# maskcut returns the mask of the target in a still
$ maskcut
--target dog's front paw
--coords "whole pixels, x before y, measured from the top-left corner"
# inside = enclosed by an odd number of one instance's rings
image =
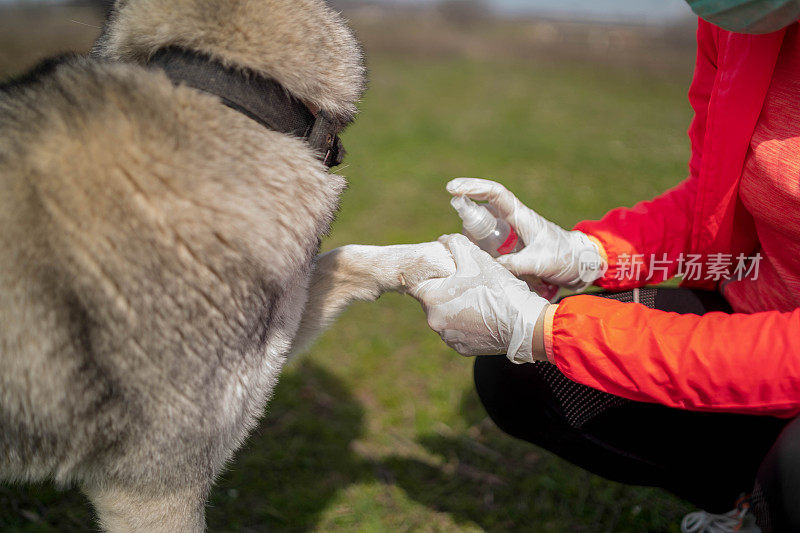
[[[430,279],[447,277],[455,273],[455,264],[448,249],[441,242],[431,242],[398,247],[398,274],[399,290],[406,292],[412,291],[419,284]]]

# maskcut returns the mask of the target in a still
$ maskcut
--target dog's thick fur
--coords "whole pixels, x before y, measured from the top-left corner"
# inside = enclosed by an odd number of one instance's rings
[[[92,500],[103,528],[114,531],[198,531],[204,529],[204,503],[213,479],[242,442],[264,408],[288,354],[310,341],[352,299],[375,299],[382,293],[453,272],[450,256],[440,244],[385,247],[348,246],[315,258],[321,236],[328,231],[345,179],[328,173],[305,142],[268,130],[209,95],[172,84],[162,72],[142,66],[159,49],[174,44],[274,78],[300,99],[345,123],[351,120],[365,83],[360,47],[340,17],[319,0],[129,0],[119,2],[91,57],[71,57],[42,66],[23,79],[0,88],[0,430],[0,477],[14,481],[54,480],[62,484],[78,483]]]

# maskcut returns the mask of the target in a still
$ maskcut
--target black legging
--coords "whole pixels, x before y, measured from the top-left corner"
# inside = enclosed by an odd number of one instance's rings
[[[475,363],[475,381],[478,393],[489,415],[503,431],[544,448],[591,472],[622,483],[664,488],[702,508],[714,512],[725,512],[732,508],[741,494],[753,494],[751,503],[759,524],[764,531],[800,531],[800,422],[765,416],[693,412],[622,399],[570,381],[549,363],[514,365],[503,356],[478,357]],[[680,313],[704,314],[709,311],[731,311],[724,300],[716,294],[677,289],[645,289],[639,292],[640,301],[653,308]],[[631,302],[632,292],[598,295]]]

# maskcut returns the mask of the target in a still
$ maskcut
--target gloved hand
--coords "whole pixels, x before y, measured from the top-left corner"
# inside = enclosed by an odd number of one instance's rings
[[[567,231],[542,217],[524,205],[500,183],[474,178],[458,178],[448,183],[447,190],[454,196],[464,195],[479,201],[486,201],[495,208],[499,216],[507,221],[515,230],[526,246],[519,252],[498,257],[497,261],[517,276],[534,275],[551,284],[582,291],[603,275],[607,269],[607,264],[598,245],[580,231]]]
[[[541,329],[548,301],[531,292],[523,281],[519,280],[487,254],[462,235],[444,236],[440,241],[449,248],[456,266],[456,273],[448,277],[427,280],[412,289],[411,294],[420,301],[427,314],[429,324],[451,348],[466,356],[506,354],[512,362],[521,363],[547,359],[541,348],[534,357],[534,340],[543,344],[543,338],[534,339],[534,329]],[[541,318],[540,327],[536,324]]]

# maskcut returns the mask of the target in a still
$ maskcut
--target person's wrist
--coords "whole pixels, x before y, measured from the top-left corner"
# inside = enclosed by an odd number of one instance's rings
[[[533,335],[533,353],[532,353],[534,361],[548,361],[545,342],[545,325],[548,313],[548,309],[553,306],[549,303],[543,310],[536,322]]]
[[[543,344],[541,350],[537,343],[544,335],[538,335],[537,328],[542,327],[543,333],[543,320],[546,310],[550,305],[546,300],[540,297],[535,292],[530,292],[524,302],[519,305],[517,315],[512,326],[512,334],[506,356],[514,363],[519,364],[536,362],[543,353]]]
[[[585,234],[589,241],[590,241],[595,245],[600,256],[606,265],[607,267],[608,261],[608,256],[603,244],[599,239],[591,235]]]

